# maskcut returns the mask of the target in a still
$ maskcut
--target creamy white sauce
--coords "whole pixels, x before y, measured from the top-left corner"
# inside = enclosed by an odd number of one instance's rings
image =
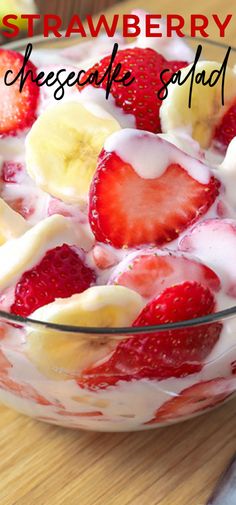
[[[227,202],[235,208],[236,208],[236,136],[231,142],[228,147],[225,157],[221,164],[219,165],[217,174],[223,182],[225,189],[225,197]]]
[[[116,106],[115,100],[111,94],[109,96],[107,100],[105,96],[106,92],[103,88],[94,88],[93,86],[89,86],[85,88],[81,88],[80,96],[79,98],[85,106],[87,106],[92,113],[96,114],[97,107],[99,107],[100,111],[104,111],[103,114],[107,113],[115,118],[121,126],[123,128],[135,128],[135,119],[134,115],[125,113],[122,108]]]
[[[104,147],[107,152],[114,152],[125,162],[131,165],[139,176],[146,179],[153,179],[161,176],[172,163],[178,164],[186,170],[190,176],[202,184],[208,184],[210,177],[210,170],[205,164],[194,158],[190,158],[173,144],[152,133],[140,130],[130,129],[123,129],[113,134],[106,139]]]
[[[236,221],[228,219],[208,219],[197,224],[180,239],[179,244],[179,249],[193,254],[207,265],[216,271],[216,273],[220,276],[223,288],[225,292],[236,293]]]

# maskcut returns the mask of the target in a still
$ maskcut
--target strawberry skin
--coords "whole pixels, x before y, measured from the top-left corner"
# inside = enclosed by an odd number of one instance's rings
[[[118,50],[111,72],[114,72],[116,65],[121,64],[122,68],[119,79],[123,77],[129,70],[135,79],[131,85],[125,86],[121,83],[113,82],[111,92],[117,107],[122,108],[125,114],[131,114],[135,116],[136,126],[139,129],[157,133],[161,131],[159,114],[159,110],[162,102],[157,96],[157,93],[163,86],[160,79],[160,74],[163,69],[171,69],[164,75],[168,81],[172,74],[181,68],[185,67],[189,63],[178,61],[169,62],[154,50],[149,48],[145,49],[136,47],[137,48]],[[84,81],[88,78],[91,73],[99,71],[99,77],[104,75],[110,63],[110,56],[104,58],[87,71],[84,77]],[[106,89],[107,83],[107,78],[98,86],[94,83],[91,84],[95,87],[99,87]]]
[[[145,424],[151,424],[178,420],[196,413],[199,413],[209,408],[213,408],[224,401],[229,398],[236,388],[234,381],[226,378],[217,378],[205,382],[201,382],[185,389],[177,396],[169,400],[157,410],[153,419]]]
[[[161,245],[175,239],[180,233],[208,210],[213,203],[219,192],[220,183],[212,176],[208,184],[201,184],[190,176],[184,168],[177,164],[171,164],[160,177],[153,179],[144,179],[137,174],[131,165],[126,163],[114,152],[107,153],[104,149],[99,158],[99,163],[90,188],[89,211],[90,224],[97,241],[108,243],[117,248],[130,247],[145,244]]]
[[[190,327],[174,330],[136,335],[120,342],[111,357],[104,363],[83,371],[82,376],[78,381],[80,386],[90,389],[104,389],[109,386],[113,386],[120,380],[127,381],[143,379],[155,379],[160,380],[172,377],[183,377],[200,371],[203,365],[203,361],[211,351],[218,340],[221,330],[221,323],[210,323],[203,326]],[[184,321],[213,313],[215,309],[215,300],[210,290],[195,282],[185,282],[185,283],[170,287],[150,302],[146,306],[133,324],[133,327],[159,325]]]
[[[1,77],[0,82],[2,99],[0,101],[0,136],[11,135],[15,135],[17,132],[25,129],[31,127],[36,118],[36,111],[39,99],[39,88],[36,83],[32,82],[31,77],[28,77],[24,85],[22,92],[19,91],[19,80],[15,83],[9,86],[6,86],[3,79],[7,71],[10,70],[14,73],[7,77],[10,83],[19,72],[23,65],[24,61],[24,57],[19,53],[10,50],[0,49],[0,73]],[[36,75],[36,68],[29,60],[25,67],[25,75],[29,70],[35,79]]]
[[[236,135],[236,103],[234,103],[225,113],[221,119],[220,123],[217,126],[215,130],[214,137],[214,141],[222,151],[226,150],[227,147],[231,141]]]
[[[92,285],[95,280],[95,275],[93,271],[84,264],[80,256],[80,251],[65,244],[47,252],[41,262],[30,270],[24,273],[15,288],[15,297],[14,302],[11,307],[11,313],[26,317],[40,307],[48,304],[52,302],[57,298],[66,298],[72,296],[73,294],[82,292]]]

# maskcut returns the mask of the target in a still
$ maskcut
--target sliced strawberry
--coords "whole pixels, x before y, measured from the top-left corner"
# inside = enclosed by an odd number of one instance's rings
[[[12,368],[12,365],[6,357],[4,353],[0,350],[0,377],[4,377],[7,376],[8,372],[8,370]]]
[[[92,253],[93,259],[97,267],[102,270],[109,268],[117,263],[117,259],[114,253],[109,249],[105,246],[98,244],[94,246]]]
[[[190,326],[185,328],[137,335],[120,342],[112,355],[106,362],[83,371],[82,378],[78,381],[80,385],[92,389],[102,389],[115,384],[120,380],[127,381],[142,379],[166,379],[170,377],[183,377],[200,371],[203,365],[203,361],[211,351],[218,340],[222,325],[218,323],[209,323],[202,326]],[[213,313],[215,309],[215,300],[209,289],[195,282],[185,282],[185,283],[167,288],[163,293],[148,303],[136,320],[133,324],[134,327],[160,325],[188,320]]]
[[[137,129],[146,130],[155,133],[161,132],[160,124],[159,111],[162,101],[157,97],[157,93],[163,86],[160,79],[160,74],[163,69],[170,69],[165,75],[165,79],[168,80],[174,72],[189,64],[184,61],[179,61],[169,62],[161,55],[152,49],[148,48],[147,49],[135,47],[135,48],[119,50],[116,55],[111,72],[112,75],[117,65],[121,65],[122,70],[119,75],[120,80],[129,70],[135,79],[133,83],[128,86],[124,86],[121,82],[113,82],[111,92],[117,107],[121,108],[125,114],[132,114],[135,118]],[[92,74],[99,72],[99,81],[107,71],[110,64],[111,57],[107,56],[87,71],[84,77],[83,81],[84,83]],[[94,81],[90,85],[106,89],[108,76],[98,86]]]
[[[9,206],[27,220],[32,216],[35,210],[35,207],[33,202],[33,198],[30,197],[28,198],[19,197],[14,199],[7,197],[3,199],[7,202]]]
[[[231,365],[232,374],[235,375],[236,375],[236,360],[232,362]]]
[[[73,217],[73,211],[74,210],[70,209],[70,205],[63,202],[62,201],[55,198],[51,198],[49,202],[48,209],[48,214],[49,216],[57,214],[63,215],[65,217]]]
[[[39,97],[39,88],[36,83],[32,82],[30,75],[27,79],[24,85],[22,92],[19,91],[19,78],[14,84],[7,86],[4,82],[4,77],[7,71],[11,69],[12,73],[8,77],[8,82],[12,82],[23,66],[24,62],[24,57],[19,53],[4,49],[0,49],[0,96],[2,97],[0,101],[0,136],[7,135],[15,135],[19,130],[23,130],[30,127],[36,118],[36,113]],[[29,60],[25,66],[25,70],[24,75],[28,72],[35,78],[36,76],[36,68]]]
[[[26,317],[38,308],[52,302],[57,298],[66,298],[72,296],[73,294],[82,292],[88,288],[95,280],[95,275],[93,271],[85,265],[81,257],[81,250],[64,244],[47,252],[41,262],[30,270],[24,273],[16,285],[15,290],[15,300],[11,307],[11,312],[21,316]]]
[[[1,173],[1,178],[3,182],[8,183],[15,183],[20,182],[19,178],[23,175],[24,171],[24,166],[20,163],[13,162],[9,161],[7,161],[3,163]]]
[[[21,398],[27,399],[44,406],[54,405],[53,403],[46,399],[46,398],[36,391],[34,387],[29,384],[23,383],[19,383],[9,377],[5,376],[6,377],[0,377],[0,389],[2,389],[15,395]]]
[[[60,415],[68,417],[98,417],[103,416],[102,412],[98,411],[84,412],[72,412],[61,410],[62,411],[57,411],[57,414]]]
[[[195,281],[199,283],[204,287],[208,287],[212,290],[217,291],[220,289],[220,282],[218,277],[212,270],[196,260],[170,252],[153,249],[139,251],[136,254],[132,253],[125,258],[117,267],[111,278],[110,283],[125,286],[137,292],[144,297],[149,298],[156,296],[168,287],[178,284],[185,281]]]
[[[213,140],[218,146],[221,150],[225,151],[227,147],[231,141],[236,135],[236,103],[233,104],[225,113],[221,119],[215,130]]]
[[[143,178],[136,172],[130,164],[126,163],[114,152],[108,153],[104,151],[100,155],[98,167],[93,180],[90,191],[90,200],[89,217],[91,226],[97,241],[109,243],[118,248],[146,244],[154,244],[161,245],[176,238],[181,232],[209,209],[219,192],[220,182],[211,176],[208,184],[202,184],[190,176],[186,170],[176,163],[170,164],[158,178]],[[140,145],[146,140],[145,135],[140,140]],[[157,137],[161,149],[163,142]]]
[[[179,244],[179,250],[193,254],[210,267],[218,274],[221,280],[223,290],[232,297],[236,297],[236,221],[232,219],[208,219],[195,224],[186,234],[181,240]]]
[[[196,413],[199,413],[209,408],[213,408],[221,403],[231,396],[231,395],[236,389],[236,381],[231,379],[223,378],[217,378],[205,382],[201,382],[183,390],[179,395],[174,397],[165,403],[157,410],[153,419],[146,424],[162,423],[162,422],[179,420],[180,418],[189,416]]]

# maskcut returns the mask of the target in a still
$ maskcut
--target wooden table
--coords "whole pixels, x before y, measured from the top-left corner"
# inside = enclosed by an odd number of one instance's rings
[[[0,426],[1,430],[0,449],[0,505],[188,505],[203,505],[225,465],[236,449],[236,399],[212,413],[166,429],[138,433],[104,434],[66,430],[33,421],[4,407],[0,408]],[[187,19],[195,5],[187,0],[179,0],[176,4],[171,0],[137,0],[123,3],[114,7],[113,12],[128,12],[131,6],[142,7],[161,14],[177,12],[184,15]],[[218,13],[225,14],[232,12],[236,15],[236,7],[231,0],[199,0],[194,11],[207,14]],[[233,23],[225,41],[236,45],[236,32]],[[211,36],[217,39],[217,33],[211,24]]]

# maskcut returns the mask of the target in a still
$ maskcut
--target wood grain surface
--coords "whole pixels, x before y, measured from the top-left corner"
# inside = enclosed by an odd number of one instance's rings
[[[139,433],[105,434],[68,430],[36,422],[2,406],[0,410],[0,505],[204,505],[217,479],[236,449],[236,399],[219,409],[190,421],[167,428]],[[229,0],[199,0],[194,9],[194,3],[187,0],[179,0],[177,4],[171,0],[136,0],[122,3],[113,7],[113,12],[128,12],[131,7],[141,7],[160,14],[177,12],[184,15],[187,21],[191,12],[207,14],[218,13],[223,15],[229,13],[236,14],[236,4]],[[236,30],[233,22],[224,41],[236,45]],[[217,39],[217,32],[211,23],[211,37]],[[64,2],[69,4],[70,0]]]

